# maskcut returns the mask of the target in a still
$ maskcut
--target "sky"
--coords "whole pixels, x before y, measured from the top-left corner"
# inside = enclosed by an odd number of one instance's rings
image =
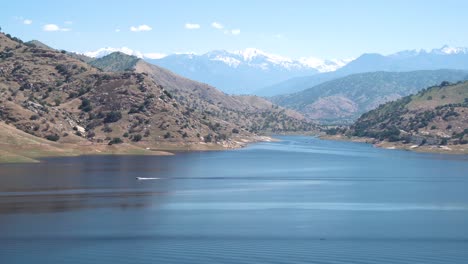
[[[106,47],[125,47],[151,54],[169,54],[177,52],[192,52],[200,54],[213,50],[241,50],[247,48],[255,48],[292,58],[311,57],[326,59],[357,57],[364,53],[374,53],[389,54],[403,50],[439,48],[446,44],[456,47],[468,47],[468,1],[458,0],[430,1],[408,0],[404,1],[396,0],[387,1],[379,0],[339,0],[317,1],[311,0],[265,1],[261,0],[185,1],[174,0],[130,1],[105,0],[97,1],[80,0],[56,1],[17,1],[2,2],[0,21],[2,31],[25,40],[37,39],[55,48],[79,52],[91,51]]]

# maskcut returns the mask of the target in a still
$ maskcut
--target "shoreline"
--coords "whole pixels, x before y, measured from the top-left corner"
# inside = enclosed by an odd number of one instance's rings
[[[125,143],[117,145],[112,145],[92,143],[88,144],[72,144],[52,142],[45,140],[39,144],[26,144],[19,146],[12,144],[4,143],[0,143],[0,164],[40,163],[42,158],[65,157],[74,157],[91,155],[108,155],[157,156],[168,156],[183,152],[225,151],[243,148],[253,143],[264,142],[278,142],[280,140],[270,135],[266,136],[255,135],[251,137],[242,137],[214,143],[196,142],[152,142],[150,145],[143,142],[136,144]],[[317,137],[323,140],[345,141],[372,144],[375,148],[392,149],[411,151],[423,153],[428,153],[464,155],[468,155],[468,146],[464,145],[450,145],[446,146],[430,145],[426,145],[420,146],[412,144],[404,144],[400,142],[391,142],[381,141],[371,138],[348,137],[341,135],[321,135]]]
[[[448,154],[453,155],[468,155],[468,145],[448,145],[444,146],[440,145],[423,145],[421,146],[413,144],[404,144],[400,142],[396,142],[380,141],[376,139],[372,138],[360,137],[349,137],[341,135],[322,135],[318,138],[326,140],[345,141],[363,143],[372,144],[374,147],[392,150],[403,150],[424,153]]]
[[[253,143],[262,142],[274,142],[279,140],[270,136],[266,136],[254,135],[256,136],[237,138],[215,143],[195,142],[174,143],[168,142],[153,142],[146,145],[144,141],[137,144],[122,143],[124,144],[113,145],[93,143],[87,144],[72,144],[52,142],[46,140],[40,139],[40,143],[18,145],[5,143],[0,143],[0,164],[40,163],[42,158],[65,157],[74,157],[91,155],[112,155],[155,156],[169,156],[177,154],[177,152],[225,151],[243,148]]]

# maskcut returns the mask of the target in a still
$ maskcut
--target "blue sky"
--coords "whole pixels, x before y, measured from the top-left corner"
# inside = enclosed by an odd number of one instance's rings
[[[216,49],[236,50],[252,47],[273,53],[295,58],[307,56],[330,59],[356,57],[363,53],[375,52],[385,54],[407,49],[427,49],[438,48],[445,44],[453,46],[468,46],[468,1],[459,0],[431,1],[397,1],[358,1],[314,1],[310,0],[266,1],[176,1],[86,1],[38,1],[5,1],[2,5],[2,14],[0,22],[3,31],[19,37],[24,40],[38,39],[55,48],[77,51],[89,51],[104,47],[126,47],[146,53],[155,53],[192,52],[201,53]],[[223,29],[213,27],[213,22],[221,24]]]

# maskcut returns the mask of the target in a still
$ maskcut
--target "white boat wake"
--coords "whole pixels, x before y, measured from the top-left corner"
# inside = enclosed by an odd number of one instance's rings
[[[161,178],[155,178],[141,177],[136,177],[137,180],[157,180]]]

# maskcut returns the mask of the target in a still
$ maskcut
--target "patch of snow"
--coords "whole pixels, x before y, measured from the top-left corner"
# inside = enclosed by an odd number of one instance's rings
[[[444,45],[443,47],[439,49],[435,49],[432,51],[433,53],[450,55],[457,54],[467,54],[468,52],[468,48],[458,47],[451,47],[447,45]]]
[[[340,68],[344,66],[353,60],[354,60],[354,58],[348,59],[340,59],[324,60],[313,57],[304,57],[299,59],[299,62],[304,65],[308,67],[316,69],[320,72],[330,72],[335,71]]]
[[[217,56],[214,58],[210,60],[216,61],[220,61],[223,62],[228,65],[232,67],[237,68],[241,63],[242,62],[234,58],[230,57]]]
[[[315,69],[321,72],[327,72],[334,71],[344,66],[354,59],[340,59],[324,60],[313,57],[303,57],[299,59],[293,59],[284,56],[268,53],[256,48],[247,48],[243,50],[231,51],[217,50],[206,53],[202,55],[198,55],[193,52],[176,52],[172,54],[175,55],[183,56],[187,59],[196,59],[199,57],[204,57],[209,60],[216,61],[220,61],[231,67],[236,68],[243,64],[252,67],[260,68],[266,70],[273,68],[282,68],[287,70],[300,69]],[[164,58],[169,55],[155,52],[149,53],[144,53],[125,47],[118,48],[106,47],[94,51],[82,52],[81,54],[94,58],[99,58],[115,52],[121,52],[128,55],[132,55],[139,58],[158,59]]]

